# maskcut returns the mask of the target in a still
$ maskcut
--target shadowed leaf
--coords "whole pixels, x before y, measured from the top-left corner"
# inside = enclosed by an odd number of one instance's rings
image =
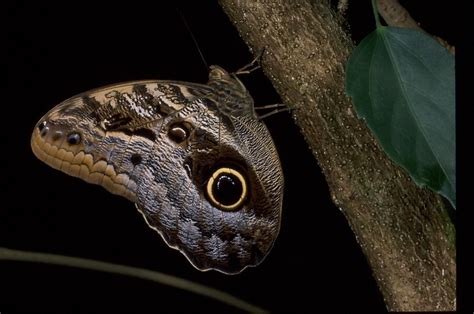
[[[346,93],[352,97],[358,115],[363,118],[379,141],[385,152],[396,162],[406,169],[417,184],[428,187],[448,198],[455,208],[456,204],[455,165],[455,134],[454,57],[431,37],[419,31],[388,27],[380,27],[362,41],[354,51],[347,64]]]

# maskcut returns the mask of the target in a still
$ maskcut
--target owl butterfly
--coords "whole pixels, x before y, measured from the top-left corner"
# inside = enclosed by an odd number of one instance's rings
[[[283,175],[277,152],[267,128],[257,118],[252,97],[238,78],[219,67],[211,66],[207,85],[173,81],[137,81],[113,85],[86,92],[64,101],[44,115],[34,128],[31,140],[32,150],[39,159],[56,169],[94,184],[101,185],[110,192],[124,197],[135,203],[150,227],[157,231],[168,245],[182,252],[196,268],[203,271],[212,269],[234,275],[249,266],[257,266],[270,251],[279,232],[282,206]]]

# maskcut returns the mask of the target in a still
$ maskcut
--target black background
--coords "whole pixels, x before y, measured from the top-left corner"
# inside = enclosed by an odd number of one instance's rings
[[[48,167],[33,156],[29,146],[30,134],[37,120],[53,106],[77,93],[116,82],[143,79],[168,79],[206,83],[207,71],[177,10],[181,11],[194,35],[207,62],[233,71],[248,63],[253,57],[217,3],[199,1],[199,5],[181,2],[170,4],[132,2],[110,5],[80,2],[47,3],[18,1],[11,4],[3,11],[6,36],[2,36],[2,69],[7,69],[6,92],[2,93],[1,171],[2,175],[1,188],[3,202],[0,211],[0,242],[5,247],[83,257],[157,270],[218,288],[272,311],[312,312],[328,307],[335,311],[385,311],[384,304],[367,263],[342,213],[331,202],[327,185],[316,162],[288,113],[274,115],[265,120],[277,146],[284,171],[286,184],[281,232],[273,250],[261,265],[233,277],[214,272],[202,273],[194,269],[180,253],[167,247],[159,236],[145,225],[142,217],[128,201],[108,193],[101,187],[87,184]],[[112,311],[141,311],[147,309],[156,312],[178,311],[197,312],[236,311],[219,302],[176,289],[133,278],[56,266],[10,262],[0,262],[0,311],[19,310],[57,312],[96,311],[100,308]],[[447,9],[430,2],[431,12],[423,12],[423,2],[416,4],[407,0],[411,13],[427,30],[453,42],[454,26],[439,22]],[[374,25],[371,9],[368,2],[351,2],[348,18],[354,41],[359,41],[373,29]],[[260,70],[242,78],[258,106],[280,102],[279,98]]]

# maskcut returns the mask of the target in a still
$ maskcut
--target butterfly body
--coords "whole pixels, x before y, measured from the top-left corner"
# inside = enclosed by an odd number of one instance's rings
[[[51,110],[37,123],[30,142],[35,155],[49,165],[68,174],[102,186],[112,193],[123,196],[135,203],[149,225],[161,235],[168,245],[181,251],[195,267],[201,270],[215,269],[224,273],[233,274],[260,263],[272,248],[280,227],[283,185],[283,177],[278,155],[268,130],[255,114],[252,98],[241,82],[221,68],[212,66],[207,85],[172,81],[138,81],[113,85],[90,91],[68,99]]]

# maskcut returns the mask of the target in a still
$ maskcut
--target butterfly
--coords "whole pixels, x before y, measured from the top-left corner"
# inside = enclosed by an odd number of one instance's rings
[[[273,245],[280,229],[284,179],[277,151],[268,130],[255,113],[253,100],[245,86],[236,76],[217,66],[211,66],[207,84],[160,80],[138,81],[116,84],[85,92],[64,101],[45,114],[35,126],[31,139],[32,152],[42,161],[54,168],[90,183],[100,185],[113,194],[121,195],[134,203],[150,227],[158,232],[169,246],[178,250],[198,269],[204,271],[212,269],[228,274],[235,274],[250,266],[256,266],[266,257]]]

